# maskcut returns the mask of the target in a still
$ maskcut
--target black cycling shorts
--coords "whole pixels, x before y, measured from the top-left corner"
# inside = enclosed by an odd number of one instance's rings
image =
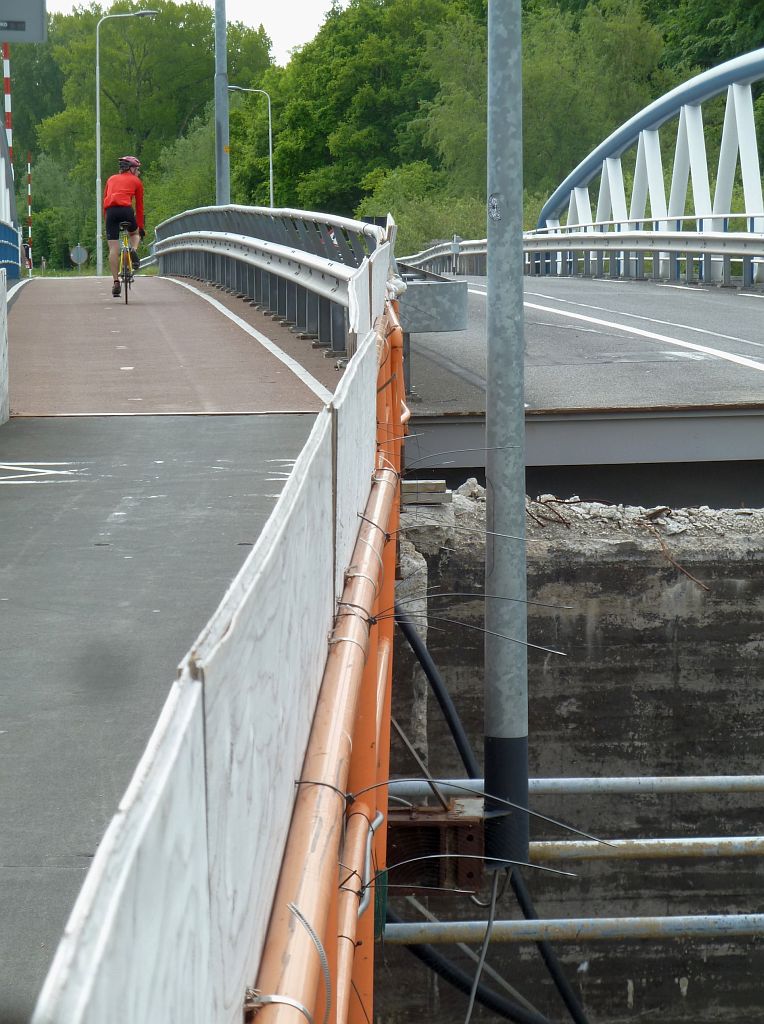
[[[105,223],[107,240],[118,240],[120,235],[120,223],[129,221],[131,225],[130,232],[136,232],[138,227],[134,211],[132,206],[113,206],[106,209]]]

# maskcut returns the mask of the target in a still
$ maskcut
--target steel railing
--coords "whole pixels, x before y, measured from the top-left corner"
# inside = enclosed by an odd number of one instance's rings
[[[739,215],[731,214],[712,218],[672,218],[670,223],[676,230],[654,230],[651,221],[629,221],[625,231],[623,223],[603,222],[584,229],[576,225],[524,233],[523,240],[525,274],[535,276],[585,276],[636,279],[664,279],[750,285],[761,279],[764,269],[764,233],[679,229],[679,222],[687,221],[728,223]],[[406,264],[440,273],[482,276],[486,273],[487,241],[483,239],[438,244],[415,255],[401,258]],[[639,227],[650,223],[650,228]]]
[[[386,280],[391,238],[395,228],[391,219],[385,227],[326,215],[288,209],[227,206],[198,208],[173,217],[158,226],[152,251],[163,275],[188,277],[212,283],[266,310],[301,334],[338,354],[352,354],[358,337],[369,329],[373,320],[372,309],[380,304],[372,295],[375,285]]]

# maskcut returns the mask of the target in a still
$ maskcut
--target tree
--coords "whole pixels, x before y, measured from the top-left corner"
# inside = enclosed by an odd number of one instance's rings
[[[397,163],[425,158],[431,154],[420,135],[410,131],[421,101],[434,98],[434,83],[420,60],[426,33],[445,18],[449,0],[352,0],[347,8],[333,7],[315,39],[295,54],[286,68],[271,70],[262,82],[273,98],[275,176],[280,204],[331,210],[349,215],[362,197],[361,181],[373,168],[393,168]],[[237,155],[235,177],[237,186],[250,196],[262,188],[263,130],[263,112],[248,104],[251,121],[240,116],[232,126],[232,144]]]
[[[723,4],[705,0],[680,0],[669,5],[658,17],[667,37],[667,56],[670,63],[690,69],[706,69],[760,47],[764,46],[764,4],[750,0],[730,0]]]
[[[202,115],[193,121],[186,134],[165,148],[150,171],[146,181],[147,193],[151,198],[147,219],[147,231],[160,222],[187,209],[214,204],[216,187],[215,174],[215,139],[214,108],[211,102]]]
[[[422,59],[439,90],[432,102],[422,104],[424,119],[422,127],[426,141],[432,145],[450,174],[451,185],[455,190],[476,196],[485,194],[486,180],[487,42],[485,25],[465,13],[457,11],[446,22],[429,32]]]
[[[202,181],[214,175],[214,150],[201,145],[205,108],[214,93],[214,32],[212,8],[197,0],[181,3],[170,0],[118,0],[108,7],[108,14],[127,13],[150,8],[160,11],[155,18],[129,18],[103,21],[99,33],[100,49],[101,153],[104,179],[115,170],[118,157],[127,151],[140,157],[150,189],[147,194],[147,217],[155,224],[152,190],[161,183],[153,167],[162,157],[163,167],[172,166],[174,189],[160,191],[160,203],[169,203],[173,195],[206,195]],[[36,129],[35,186],[38,178],[38,164],[48,156],[60,171],[66,203],[53,197],[49,208],[64,212],[69,225],[82,239],[95,236],[96,205],[92,190],[95,180],[95,102],[96,26],[106,12],[103,4],[92,2],[69,15],[55,14],[49,20],[49,42],[30,49],[30,56],[19,63],[25,89],[33,94],[38,82],[45,87],[24,112],[23,124],[28,135],[32,118],[42,115]],[[232,77],[256,78],[268,67],[270,42],[262,27],[258,31],[233,22],[228,31],[229,66]],[[174,173],[178,160],[187,160],[188,188],[184,191]],[[47,208],[35,187],[35,216]],[[164,151],[179,139],[184,140],[169,156]]]

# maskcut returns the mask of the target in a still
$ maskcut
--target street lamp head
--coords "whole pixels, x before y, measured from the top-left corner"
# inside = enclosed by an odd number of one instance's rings
[[[133,12],[133,16],[139,17],[146,16],[157,16],[160,12],[157,10],[148,9],[144,10]]]

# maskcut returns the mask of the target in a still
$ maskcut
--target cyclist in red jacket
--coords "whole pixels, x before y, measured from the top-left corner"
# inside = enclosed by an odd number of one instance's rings
[[[145,236],[144,223],[143,184],[138,175],[141,163],[135,156],[124,156],[119,159],[119,173],[111,176],[107,179],[104,195],[103,206],[109,251],[109,262],[113,280],[112,295],[116,297],[120,296],[121,286],[118,275],[119,263],[119,248],[120,222],[131,221],[130,240],[133,269],[138,270],[140,262],[136,252],[141,239]],[[136,203],[133,211],[133,199]]]

